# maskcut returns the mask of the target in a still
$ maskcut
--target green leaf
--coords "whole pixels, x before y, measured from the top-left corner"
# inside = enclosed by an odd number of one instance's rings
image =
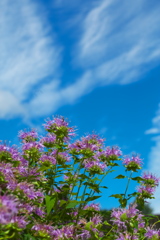
[[[100,179],[96,177],[92,179],[93,183],[95,181],[100,181]]]
[[[108,187],[104,186],[100,186],[100,188],[103,188],[108,189]]]
[[[93,222],[88,222],[87,224],[86,222],[85,229],[89,231],[90,231],[92,225],[94,225]]]
[[[144,180],[142,179],[144,178],[139,177],[135,177],[130,179],[137,181],[139,183]]]
[[[79,177],[81,177],[83,179],[87,178],[88,179],[90,178],[88,176],[84,174],[80,174]]]
[[[105,172],[107,173],[104,175],[109,175],[107,174],[114,172],[116,170],[110,170]]]
[[[75,193],[73,192],[70,194],[74,196],[75,195],[76,197],[77,193],[78,192]]]
[[[36,240],[36,238],[29,234],[25,234],[24,236],[24,240]]]
[[[112,238],[107,237],[109,236],[105,236],[99,239],[104,240],[110,240]]]
[[[116,178],[115,176],[115,179],[122,179],[126,178],[126,176],[120,174],[120,176],[119,174]]]
[[[85,201],[81,201],[73,200],[74,201],[70,201],[67,205],[66,208],[68,209],[69,208],[73,208],[82,203],[85,203]]]
[[[64,204],[68,202],[64,200],[60,200],[60,207]]]
[[[112,197],[122,199],[124,195],[125,194],[114,194],[108,197]]]
[[[115,163],[111,162],[113,163],[110,163],[107,165],[112,166],[119,166],[119,164]]]
[[[51,166],[43,166],[39,168],[38,171],[38,172],[45,171],[51,168],[49,167]]]
[[[92,201],[101,197],[102,196],[95,196],[91,197],[89,197],[84,201]]]
[[[137,196],[137,192],[133,192],[132,194],[128,194],[129,197]]]
[[[106,221],[104,221],[103,224],[109,226],[113,226],[110,224]]]
[[[54,196],[54,198],[50,196],[45,196],[46,203],[47,213],[48,216],[51,211],[55,203],[56,199]]]
[[[126,207],[127,203],[127,199],[119,199],[119,201],[121,205],[121,207],[124,207],[122,208]]]
[[[58,176],[57,174],[54,178],[62,177],[60,176],[63,174],[59,174]]]

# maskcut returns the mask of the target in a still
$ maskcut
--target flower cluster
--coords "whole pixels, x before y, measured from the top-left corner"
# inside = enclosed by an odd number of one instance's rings
[[[156,189],[156,188],[159,184],[160,179],[155,176],[151,173],[143,173],[142,178],[143,179],[140,186],[138,188],[138,192],[140,193],[139,197],[142,198],[153,198],[153,195]]]
[[[4,224],[5,225],[11,222],[12,220],[13,222],[13,218],[17,215],[18,211],[18,203],[17,199],[16,199],[13,197],[5,195],[1,196],[0,197],[0,224]]]
[[[116,226],[115,231],[117,234],[122,233],[125,231],[127,234],[127,232],[130,228],[133,228],[133,229],[133,233],[138,236],[137,228],[134,228],[133,227],[133,226],[137,226],[139,231],[143,228],[144,228],[145,224],[144,220],[142,219],[143,215],[140,212],[136,207],[136,205],[130,205],[128,209],[123,209],[121,208],[117,209],[113,209],[111,214],[113,225],[115,225]]]
[[[159,240],[160,238],[160,230],[150,229],[152,228],[148,227],[146,229],[145,237],[149,238],[147,239],[155,240]]]
[[[134,239],[136,240],[143,239],[145,238],[141,238],[142,236],[147,237],[144,239],[149,239],[156,240],[160,239],[160,230],[156,230],[151,228],[152,227],[146,227],[146,224],[144,216],[141,213],[136,207],[136,205],[130,205],[128,209],[116,209],[112,210],[111,217],[112,217],[111,221],[113,222],[113,226],[115,226],[114,231],[117,238],[115,239],[119,240],[123,240],[130,239],[130,240]]]
[[[56,135],[52,134],[49,133],[49,134],[46,135],[48,136],[41,138],[40,142],[46,147],[54,147],[54,146],[56,142]]]
[[[142,168],[142,159],[139,158],[139,156],[133,156],[130,158],[131,157],[126,157],[123,161],[123,163],[128,171],[132,171],[131,170],[135,172],[140,169]]]
[[[69,127],[68,124],[68,122],[62,117],[58,118],[54,118],[53,120],[50,120],[50,119],[46,121],[46,124],[44,124],[45,129],[50,133],[54,134],[59,137],[60,140],[63,140],[68,141],[69,140],[71,136],[75,136],[75,129],[73,127]]]
[[[100,188],[108,188],[105,186],[101,186],[102,181],[106,175],[110,173],[114,167],[119,165],[115,161],[120,161],[122,157],[122,151],[117,147],[105,147],[104,140],[95,134],[88,135],[74,142],[70,143],[71,137],[75,135],[75,128],[69,126],[68,122],[62,117],[57,117],[51,120],[48,120],[44,126],[47,132],[46,136],[40,138],[35,130],[19,132],[19,138],[21,141],[21,148],[11,147],[4,144],[0,144],[0,239],[4,240],[9,239],[17,239],[68,240],[96,240],[111,239],[118,240],[149,239],[156,240],[160,239],[160,230],[157,230],[148,224],[144,217],[135,205],[130,205],[126,210],[127,200],[135,196],[135,193],[127,195],[128,184],[124,194],[115,194],[113,197],[119,198],[120,208],[108,212],[111,217],[109,222],[105,221],[102,217],[99,204],[92,201],[99,198]],[[141,178],[129,178],[128,180],[139,180],[141,184],[138,189],[136,201],[138,204],[142,202],[147,198],[153,198],[153,194],[159,183],[159,179],[152,174],[148,173],[144,173]],[[137,172],[142,166],[142,160],[137,156],[127,157],[122,162],[127,171]],[[119,174],[116,178],[121,179],[126,177]]]
[[[86,210],[99,211],[100,211],[100,207],[98,203],[97,204],[93,203],[90,204],[85,206],[84,209],[84,210],[88,209]]]
[[[29,142],[33,142],[37,140],[38,140],[38,133],[34,130],[28,132],[24,131],[20,131],[18,137],[19,135],[19,139],[21,139],[24,143]]]
[[[84,161],[84,166],[89,172],[94,174],[96,173],[100,174],[105,171],[106,167],[107,167],[105,163],[102,163],[98,161]]]

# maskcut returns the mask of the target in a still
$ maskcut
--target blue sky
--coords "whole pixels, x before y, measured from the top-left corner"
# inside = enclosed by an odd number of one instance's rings
[[[12,1],[6,0],[0,0],[0,117],[1,140],[5,140],[18,143],[17,136],[18,130],[35,127],[42,133],[41,126],[45,119],[54,115],[62,115],[70,120],[71,125],[77,125],[79,136],[94,131],[107,138],[106,145],[119,145],[124,154],[139,153],[144,160],[144,169],[160,175],[160,63],[160,29],[159,25],[160,19],[160,0],[147,1],[141,0],[120,1],[114,0],[53,0],[16,0]],[[108,195],[124,191],[124,184],[122,179],[121,189],[118,180],[112,181],[112,178],[107,178],[104,183],[110,186],[109,190],[103,192],[103,196],[100,202],[103,208],[118,207],[117,201],[107,198]],[[156,199],[151,202],[156,213],[160,212],[160,187],[155,194]],[[136,185],[132,184],[129,191],[134,191]]]

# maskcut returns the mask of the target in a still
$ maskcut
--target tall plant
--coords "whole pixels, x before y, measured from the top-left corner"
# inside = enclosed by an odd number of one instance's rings
[[[142,168],[142,161],[138,155],[130,157],[123,157],[122,153],[118,147],[105,147],[104,140],[97,135],[91,134],[73,142],[72,138],[75,134],[75,128],[69,126],[68,122],[62,117],[47,120],[44,126],[47,133],[44,137],[39,137],[37,132],[34,129],[29,132],[20,131],[19,136],[21,143],[21,149],[13,146],[0,145],[0,239],[23,239],[27,240],[38,239],[53,239],[57,240],[74,239],[88,239],[92,240],[97,239],[115,239],[119,240],[132,239],[159,239],[160,231],[154,229],[148,225],[148,220],[144,218],[140,211],[136,208],[136,204],[127,206],[128,201],[133,197],[136,197],[136,203],[143,208],[146,199],[153,198],[153,193],[158,185],[159,179],[152,174],[148,173],[144,173],[141,177],[134,177],[133,174]],[[101,197],[101,189],[108,187],[101,185],[105,176],[112,172],[116,166],[120,166],[121,162],[124,167],[126,172],[130,172],[129,178],[122,174],[115,177],[118,179],[128,178],[126,189],[123,194],[114,194],[110,196],[119,199],[120,208],[112,210],[109,214],[111,221],[104,221],[100,213],[100,209],[99,204],[95,204],[93,201]],[[137,181],[139,185],[138,191],[128,194],[128,188],[130,181]]]

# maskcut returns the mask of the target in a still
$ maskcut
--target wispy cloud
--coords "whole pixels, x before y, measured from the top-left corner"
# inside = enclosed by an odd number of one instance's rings
[[[116,0],[90,1],[90,8],[83,9],[80,23],[76,22],[80,32],[79,41],[73,47],[77,44],[77,50],[74,56],[72,60],[76,60],[76,67],[82,70],[81,75],[75,79],[75,82],[63,88],[61,84],[62,80],[60,72],[62,53],[62,47],[55,41],[54,24],[50,26],[45,15],[42,8],[31,0],[15,0],[13,4],[10,0],[1,0],[0,5],[0,22],[1,26],[0,33],[1,38],[0,45],[0,102],[0,118],[7,118],[21,115],[25,119],[41,116],[45,116],[51,114],[63,105],[75,103],[77,99],[90,92],[98,86],[110,84],[128,84],[134,81],[140,80],[141,75],[147,70],[156,66],[160,58],[159,25],[160,17],[159,13],[160,9],[160,4],[155,0],[149,7],[144,0],[123,1],[123,3]],[[56,0],[55,5],[59,7],[62,6],[62,0]],[[75,2],[71,5],[75,8]],[[81,2],[77,0],[77,5]],[[62,81],[66,81],[65,76]]]
[[[94,86],[91,82],[92,82],[92,73],[88,71],[81,78],[77,79],[76,83],[71,84],[65,88],[61,88],[60,86],[60,82],[58,81],[53,81],[55,82],[49,84],[43,85],[42,90],[42,92],[39,92],[36,96],[36,97],[31,100],[27,105],[27,109],[29,109],[30,115],[34,117],[40,116],[47,115],[54,112],[60,107],[67,104],[71,104],[75,103],[77,99],[88,93],[93,90]]]
[[[147,5],[145,0],[127,1],[120,2],[116,0],[108,1],[104,0],[97,3],[84,19],[82,26],[82,36],[77,47],[77,64],[82,65],[85,69],[92,68],[96,69],[97,75],[96,81],[103,84],[119,83],[124,84],[139,80],[142,74],[147,70],[157,65],[160,58],[160,43],[159,39],[160,35],[158,24],[160,17],[159,13],[160,9],[160,4],[154,0],[152,5]]]
[[[75,54],[74,61],[76,58],[77,67],[81,66],[84,72],[80,78],[66,88],[62,89],[59,87],[54,91],[45,92],[46,97],[51,95],[52,102],[49,107],[45,108],[48,113],[57,110],[57,108],[65,104],[71,104],[84,95],[90,92],[97,86],[111,84],[128,84],[132,82],[140,80],[141,75],[148,69],[148,70],[158,64],[158,60],[160,57],[159,29],[157,24],[160,19],[159,13],[160,5],[154,5],[150,8],[145,7],[146,3],[142,0],[132,1],[132,8],[127,0],[120,4],[117,0],[111,1],[107,1],[105,0],[101,2],[98,1],[92,2],[92,7],[86,14],[86,11],[83,12],[84,16],[81,25],[82,30],[79,43],[77,43],[77,51]],[[45,98],[42,94],[31,102],[31,106],[38,106],[40,101],[44,107],[46,101],[39,100],[39,98]],[[39,107],[37,114],[41,116],[42,112]],[[57,5],[61,6],[62,1],[58,1]]]
[[[147,130],[146,130],[145,134],[156,134],[160,133],[160,103],[159,106],[157,113],[156,111],[156,115],[152,120],[152,128]]]
[[[154,146],[151,149],[149,156],[148,171],[149,171],[155,174],[159,177],[160,177],[160,134],[156,134],[158,133],[160,133],[160,103],[159,106],[157,113],[156,111],[156,115],[153,119],[152,122],[153,128],[150,129],[145,132],[147,134],[155,134],[157,135],[151,139],[155,142]],[[155,194],[155,199],[150,201],[152,204],[155,213],[160,213],[160,186],[159,186]]]
[[[13,1],[5,0],[0,0],[0,34],[1,38],[0,43],[0,99],[1,102],[0,107],[0,118],[5,118],[17,115],[23,115],[27,114],[27,109],[25,108],[25,104],[34,88],[36,89],[37,85],[43,83],[45,78],[50,77],[57,76],[60,59],[60,47],[55,43],[54,36],[51,32],[46,21],[43,13],[39,13],[39,7],[29,0],[17,0]]]
[[[53,5],[54,7],[63,8],[73,8],[80,4],[82,4],[83,1],[81,0],[75,0],[77,1],[71,0],[64,0],[66,1],[60,0],[53,0]]]

